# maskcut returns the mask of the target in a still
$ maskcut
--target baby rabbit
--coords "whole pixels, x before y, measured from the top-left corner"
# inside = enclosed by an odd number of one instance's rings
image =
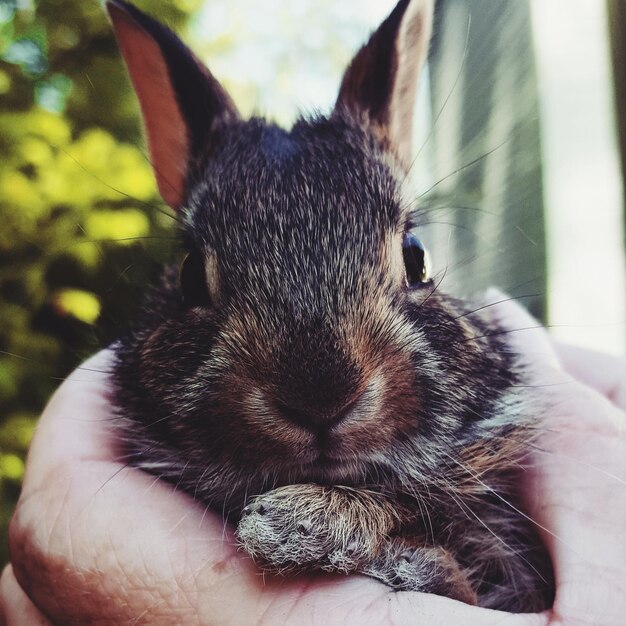
[[[315,570],[367,574],[398,590],[424,591],[510,611],[537,611],[550,605],[553,589],[550,565],[532,525],[518,509],[515,476],[536,426],[524,390],[524,370],[486,313],[441,292],[429,276],[425,252],[417,234],[419,216],[403,186],[415,155],[411,142],[413,109],[419,76],[429,48],[433,0],[402,0],[349,64],[331,115],[300,119],[288,131],[256,118],[244,122],[221,85],[170,30],[122,0],[109,0],[107,7],[142,110],[152,160],[161,196],[179,214],[187,256],[180,268],[168,268],[133,330],[116,344],[114,380],[120,446],[127,461],[170,482],[235,522],[240,543],[263,569],[288,574]]]

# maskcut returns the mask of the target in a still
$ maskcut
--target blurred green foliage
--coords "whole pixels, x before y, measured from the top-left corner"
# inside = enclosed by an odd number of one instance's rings
[[[0,0],[0,565],[6,558],[6,530],[24,470],[24,458],[37,418],[54,388],[80,360],[120,332],[139,300],[139,295],[158,263],[171,257],[172,219],[158,197],[140,131],[138,108],[102,7],[97,1],[49,0]],[[197,9],[201,0],[154,0],[136,3],[180,31],[191,13]]]
[[[157,194],[139,122],[139,109],[100,0],[0,0],[0,567],[7,557],[6,531],[24,470],[24,458],[39,414],[59,382],[88,355],[121,334],[163,262],[169,261],[178,254],[173,217]],[[319,106],[332,105],[342,66],[375,20],[370,14],[377,0],[360,17],[343,5],[326,0],[283,6],[278,13],[270,0],[214,0],[133,0],[137,5],[176,30],[204,56],[245,114],[257,109],[289,124],[295,113],[295,101]],[[342,34],[338,39],[328,28],[329,21]],[[276,38],[277,29],[284,31],[284,41]],[[316,80],[303,81],[304,70]],[[375,9],[382,16],[386,7]]]

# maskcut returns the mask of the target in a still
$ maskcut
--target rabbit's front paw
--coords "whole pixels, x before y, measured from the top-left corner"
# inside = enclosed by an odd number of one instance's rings
[[[347,573],[362,569],[363,564],[375,558],[396,521],[392,508],[386,503],[369,494],[345,488],[320,486],[311,484],[301,484],[279,488],[259,496],[244,508],[237,529],[237,536],[243,548],[264,568],[280,573],[294,573],[300,571],[322,570]]]
[[[400,540],[396,540],[390,543],[388,550],[366,567],[365,573],[383,582],[389,586],[399,591],[417,591],[431,593],[462,601],[468,604],[476,605],[477,601],[476,593],[468,580],[451,554],[439,547],[409,547]]]

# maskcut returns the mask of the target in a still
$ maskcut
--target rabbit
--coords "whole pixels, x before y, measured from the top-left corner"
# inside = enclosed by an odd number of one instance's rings
[[[525,366],[507,347],[505,334],[482,308],[443,293],[429,275],[427,255],[418,235],[420,217],[405,183],[415,155],[411,144],[413,107],[433,25],[433,0],[401,0],[347,67],[332,113],[300,118],[288,131],[257,117],[243,121],[225,89],[171,30],[122,0],[108,0],[107,8],[141,108],[159,192],[180,219],[186,256],[180,267],[167,267],[131,330],[114,345],[113,397],[120,454],[127,462],[169,482],[235,524],[238,543],[263,570],[284,575],[321,571],[371,576],[394,589],[428,592],[486,607],[514,611],[538,611],[550,606],[554,591],[550,562],[530,520],[520,511],[516,483],[524,455],[537,433],[537,410],[525,386]]]

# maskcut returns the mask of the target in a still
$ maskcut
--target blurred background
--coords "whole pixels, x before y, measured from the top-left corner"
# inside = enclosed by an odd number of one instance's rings
[[[562,339],[620,354],[626,346],[623,153],[626,146],[626,8],[621,0],[439,0],[429,65],[417,105],[415,196],[424,208],[422,230],[444,288],[474,297],[493,284],[519,298]],[[0,0],[0,565],[6,558],[6,526],[19,491],[26,451],[39,413],[55,387],[82,359],[123,332],[162,263],[179,258],[174,219],[158,197],[141,133],[138,108],[101,5],[95,0]],[[334,102],[342,70],[360,44],[396,3],[392,0],[297,0],[137,0],[138,5],[174,28],[205,59],[245,114],[259,113],[288,126],[300,112],[328,111]]]

